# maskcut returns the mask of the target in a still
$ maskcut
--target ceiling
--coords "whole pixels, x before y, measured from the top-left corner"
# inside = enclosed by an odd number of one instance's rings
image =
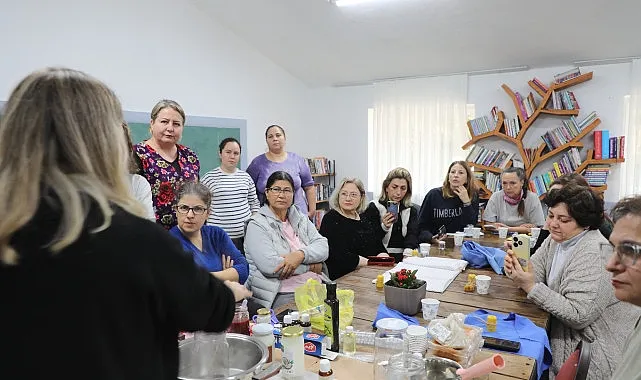
[[[271,60],[308,85],[314,87],[357,83],[389,78],[422,76],[507,68],[526,65],[532,67],[570,65],[576,61],[641,56],[641,21],[641,0],[381,0],[369,4],[339,8],[325,0],[193,0],[200,9],[228,28]]]

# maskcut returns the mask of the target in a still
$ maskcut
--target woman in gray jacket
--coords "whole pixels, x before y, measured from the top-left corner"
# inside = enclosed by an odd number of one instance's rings
[[[550,191],[544,202],[549,206],[547,223],[550,235],[531,259],[528,272],[524,272],[513,252],[509,250],[505,260],[505,269],[516,285],[525,291],[529,299],[552,315],[549,335],[553,358],[549,379],[554,379],[560,367],[582,340],[591,343],[591,358],[587,379],[610,379],[614,370],[621,359],[622,344],[631,333],[640,311],[632,305],[618,301],[615,297],[605,265],[612,252],[611,246],[598,230],[604,218],[603,201],[587,187],[571,184],[561,189]]]
[[[327,239],[320,235],[311,221],[295,207],[293,207],[294,181],[288,173],[283,171],[276,171],[268,177],[265,192],[266,196],[265,205],[248,221],[244,245],[250,272],[246,285],[254,291],[253,296],[255,301],[265,307],[275,307],[288,303],[294,302],[294,290],[311,278],[321,281],[326,280],[327,270],[323,263],[327,259],[329,251]]]

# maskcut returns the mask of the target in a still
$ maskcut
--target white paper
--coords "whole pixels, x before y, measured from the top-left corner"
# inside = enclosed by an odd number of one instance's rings
[[[467,262],[463,260],[430,257],[424,258],[410,257],[399,263],[393,268],[383,273],[385,282],[391,279],[391,274],[402,269],[412,270],[417,270],[416,277],[427,282],[426,290],[440,293],[444,292],[451,283],[456,277],[466,266]],[[450,269],[443,269],[438,267],[426,266],[428,263],[445,267]]]
[[[473,234],[471,233],[467,233],[469,234],[464,234],[465,237],[473,237]],[[454,233],[447,233],[447,236],[453,236],[456,234]],[[484,232],[481,231],[480,234],[480,236],[484,236]]]

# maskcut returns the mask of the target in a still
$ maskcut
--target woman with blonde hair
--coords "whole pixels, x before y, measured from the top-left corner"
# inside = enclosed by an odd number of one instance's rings
[[[412,205],[412,179],[409,170],[399,167],[390,171],[382,184],[382,188],[378,201],[372,201],[362,215],[363,219],[368,220],[371,225],[377,226],[377,233],[380,237],[389,254],[393,255],[397,262],[402,261],[404,249],[414,249],[418,247],[418,212]]]
[[[81,72],[62,68],[53,68],[32,73],[20,82],[10,95],[0,125],[0,204],[4,212],[0,222],[0,297],[3,301],[0,325],[7,326],[0,348],[3,358],[0,373],[2,379],[25,378],[25,364],[38,357],[38,365],[29,367],[29,378],[69,377],[69,370],[101,379],[176,379],[178,371],[177,334],[181,331],[223,331],[230,325],[234,312],[234,302],[248,296],[249,292],[239,284],[222,282],[196,265],[174,238],[154,224],[136,215],[143,215],[143,208],[130,194],[128,172],[129,153],[122,130],[122,109],[114,93],[103,83]],[[75,332],[81,334],[81,342],[71,336]]]
[[[419,214],[419,242],[437,243],[443,233],[461,231],[469,224],[474,225],[478,223],[479,202],[473,174],[465,161],[455,161],[450,164],[442,186],[430,190],[424,199]]]
[[[361,213],[366,209],[367,201],[363,184],[358,178],[344,178],[332,193],[329,201],[331,210],[323,217],[320,229],[320,233],[327,238],[329,246],[329,256],[325,263],[328,269],[330,279],[334,280],[353,271],[360,266],[367,265],[369,256],[389,256],[380,238],[375,231],[380,227],[377,219],[376,226],[371,224],[371,221],[361,218]]]
[[[174,195],[176,190],[183,181],[198,181],[199,177],[200,165],[197,155],[193,150],[179,143],[183,133],[185,121],[185,113],[182,107],[173,100],[163,99],[156,104],[151,111],[150,128],[151,137],[146,141],[136,144],[134,148],[140,175],[144,176],[151,185],[156,221],[166,229],[171,229],[177,222],[174,206],[176,202]]]

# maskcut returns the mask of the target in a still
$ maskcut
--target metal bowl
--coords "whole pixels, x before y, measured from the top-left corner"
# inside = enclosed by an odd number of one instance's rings
[[[216,378],[217,379],[242,380],[251,380],[253,374],[259,370],[266,361],[268,356],[268,351],[265,344],[251,337],[245,335],[232,333],[227,333],[226,336],[229,347],[229,376]],[[194,376],[190,364],[192,360],[191,356],[193,352],[192,347],[195,341],[192,337],[184,341],[180,342],[179,349],[180,360],[178,378],[184,380],[210,380],[215,378],[209,377],[206,378]]]
[[[456,374],[456,371],[463,367],[455,361],[449,359],[437,357],[428,357],[424,359],[425,361],[425,367],[427,378],[429,380],[445,380],[454,379],[459,380],[462,378]]]

